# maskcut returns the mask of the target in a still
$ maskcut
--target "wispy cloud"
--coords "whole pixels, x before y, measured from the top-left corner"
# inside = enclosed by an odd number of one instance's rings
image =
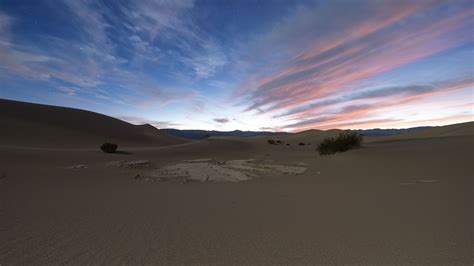
[[[135,1],[120,5],[119,8],[127,19],[127,28],[132,31],[140,33],[146,33],[148,38],[152,41],[156,38],[173,38],[175,34],[179,36],[186,35],[190,35],[194,34],[187,21],[183,20],[181,16],[188,10],[194,7],[194,0],[178,0],[174,1],[164,0],[145,0],[143,1]]]
[[[201,50],[195,51],[190,51],[189,55],[192,55],[189,57],[184,57],[181,59],[184,64],[190,66],[195,72],[198,77],[203,78],[211,77],[215,74],[217,69],[227,63],[226,56],[219,46],[212,42],[209,42],[204,44]]]
[[[392,122],[398,122],[402,120],[396,118],[380,119],[376,119],[366,120],[376,114],[380,114],[385,109],[410,103],[428,96],[439,94],[447,93],[458,90],[473,90],[474,79],[471,76],[464,79],[444,81],[428,85],[417,85],[394,87],[387,87],[376,90],[353,94],[342,98],[331,99],[317,104],[310,105],[305,108],[291,111],[283,115],[297,121],[284,127],[286,129],[297,131],[313,128],[325,129],[355,126],[363,127],[369,124]],[[357,104],[352,103],[362,99],[371,99],[376,100],[369,103]],[[345,104],[340,107],[340,104]]]
[[[67,87],[61,86],[57,88],[57,90],[68,95],[72,96],[77,94],[77,93],[80,89],[72,87]]]
[[[249,75],[246,81],[235,92],[248,104],[244,111],[254,111],[258,114],[274,113],[273,117],[300,121],[285,128],[307,128],[328,125],[341,125],[340,121],[346,120],[352,115],[364,116],[368,111],[373,111],[373,107],[363,106],[356,111],[342,110],[337,114],[322,117],[318,112],[338,104],[354,101],[364,102],[373,99],[393,96],[399,98],[398,105],[410,99],[423,97],[437,92],[441,87],[450,87],[438,84],[425,84],[402,87],[385,87],[369,91],[363,86],[363,82],[404,65],[449,49],[472,42],[472,37],[465,33],[474,26],[472,18],[474,10],[467,2],[460,1],[456,4],[436,1],[407,1],[393,2],[381,1],[348,2],[332,1],[320,5],[299,7],[290,15],[285,18],[263,39],[262,44],[269,54],[277,54],[272,60],[282,66],[269,72],[256,70],[257,75]],[[275,47],[284,50],[285,54],[278,53]],[[350,8],[353,12],[346,12]],[[468,80],[465,85],[473,80]]]
[[[344,42],[328,50],[322,48],[322,53],[316,53],[309,57],[298,57],[292,65],[278,73],[264,77],[248,94],[250,99],[254,102],[247,110],[262,109],[266,111],[274,111],[306,103],[316,98],[326,97],[334,93],[339,93],[350,86],[361,80],[372,77],[418,59],[467,42],[472,38],[458,31],[463,28],[468,29],[473,24],[471,18],[473,14],[473,10],[460,10],[444,17],[437,17],[436,21],[430,20],[416,19],[407,22],[410,26],[382,29],[378,32],[362,36],[355,40],[348,42]]]
[[[149,88],[145,88],[145,95],[143,95],[137,99],[138,105],[142,107],[153,105],[158,103],[162,106],[178,101],[182,101],[187,100],[192,98],[197,94],[193,91],[189,91],[167,90],[156,87],[151,87]]]
[[[179,126],[180,124],[168,121],[159,121],[147,119],[139,117],[131,116],[117,116],[118,119],[137,125],[141,125],[148,124],[153,126],[159,129],[166,128],[171,128]]]
[[[469,76],[462,79],[451,80],[434,82],[430,84],[418,84],[403,86],[382,87],[364,91],[357,91],[353,93],[346,93],[333,97],[328,97],[314,103],[291,109],[281,114],[275,115],[275,117],[282,117],[290,119],[302,118],[314,115],[318,112],[338,105],[342,103],[348,103],[359,100],[366,100],[377,99],[381,100],[386,99],[395,99],[400,103],[402,103],[438,93],[446,93],[454,90],[467,88],[473,84],[474,79]]]
[[[227,118],[216,118],[212,120],[218,123],[224,124],[229,122],[231,121]]]
[[[195,94],[191,91],[181,92],[175,88],[166,88],[152,75],[143,73],[142,69],[133,66],[140,66],[147,61],[156,63],[161,57],[160,49],[152,43],[159,38],[180,38],[184,35],[193,37],[194,34],[181,17],[183,10],[193,8],[193,1],[141,1],[126,3],[117,3],[114,10],[102,2],[83,0],[76,1],[63,1],[56,3],[64,8],[64,13],[69,17],[67,22],[73,30],[70,38],[42,33],[38,33],[39,42],[35,44],[27,41],[13,41],[11,30],[15,23],[21,23],[21,18],[14,18],[0,12],[1,31],[0,44],[1,71],[31,80],[48,82],[60,92],[65,93],[64,88],[68,87],[85,88],[98,91],[113,87],[121,92],[121,96],[110,95],[130,104],[147,105],[153,103],[167,104],[174,101],[188,99]],[[210,75],[216,66],[216,58],[189,59],[197,68],[202,60],[204,65],[199,70],[201,75]],[[140,96],[143,100],[137,100],[135,95]],[[121,51],[131,52],[129,56]],[[69,95],[77,95],[69,91]],[[120,38],[128,36],[125,40]]]
[[[344,0],[324,1],[315,0],[248,3],[232,2],[227,3],[186,0],[148,0],[126,1],[63,0],[59,1],[34,1],[20,4],[14,3],[0,7],[0,80],[6,89],[2,95],[27,95],[16,88],[27,88],[33,98],[39,95],[70,103],[75,101],[109,110],[125,109],[133,113],[141,112],[166,114],[165,123],[172,115],[193,126],[228,128],[241,126],[256,129],[263,127],[282,130],[302,130],[310,128],[346,127],[374,123],[402,123],[399,116],[383,117],[379,115],[383,110],[411,104],[437,94],[448,95],[464,90],[472,80],[466,77],[468,61],[472,61],[472,52],[457,54],[448,67],[445,60],[435,66],[430,58],[461,49],[472,51],[473,44],[471,30],[474,26],[474,8],[470,0],[450,1],[429,0],[413,1]],[[432,78],[418,78],[408,71],[392,74],[417,64],[430,74]],[[48,10],[25,15],[25,7],[35,10]],[[379,81],[393,74],[389,82]]]

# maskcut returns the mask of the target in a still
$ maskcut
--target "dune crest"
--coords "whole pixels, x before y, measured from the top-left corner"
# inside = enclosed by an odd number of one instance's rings
[[[0,122],[6,126],[0,132],[0,145],[8,145],[38,147],[98,147],[105,142],[117,143],[119,147],[130,146],[150,146],[154,147],[174,145],[190,142],[190,140],[168,135],[150,125],[134,125],[112,117],[97,113],[78,109],[22,102],[0,99]]]

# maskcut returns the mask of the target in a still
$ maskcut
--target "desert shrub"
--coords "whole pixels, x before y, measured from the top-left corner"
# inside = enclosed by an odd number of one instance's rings
[[[324,155],[333,154],[339,152],[343,152],[347,151],[351,149],[359,148],[361,146],[363,138],[362,136],[354,132],[348,131],[340,133],[338,137],[334,138],[326,138],[318,145],[317,150],[320,155]]]
[[[115,153],[118,147],[118,145],[117,144],[109,143],[105,143],[100,146],[102,147],[100,147],[103,152],[108,153]]]
[[[287,143],[286,146],[290,146],[290,143]]]
[[[304,146],[305,146],[305,143],[301,142],[297,145]]]
[[[266,141],[268,142],[266,143],[274,145],[280,145],[284,143],[280,140],[276,140],[270,139]]]

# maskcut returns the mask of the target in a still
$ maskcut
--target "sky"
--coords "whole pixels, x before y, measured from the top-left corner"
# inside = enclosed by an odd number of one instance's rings
[[[223,130],[255,130],[296,132],[311,129],[332,129],[401,128],[450,124],[474,120],[474,1],[452,0],[327,0],[302,1],[270,0],[135,0],[0,0],[0,98],[86,109],[115,117],[136,124],[148,123],[160,128]]]

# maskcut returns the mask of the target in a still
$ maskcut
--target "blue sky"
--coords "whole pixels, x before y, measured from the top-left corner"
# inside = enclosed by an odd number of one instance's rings
[[[169,0],[111,1],[75,0],[44,0],[28,1],[0,0],[0,98],[74,107],[103,113],[134,123],[149,123],[159,127],[229,130],[273,130],[296,131],[309,129],[350,128],[386,128],[449,124],[473,120],[474,8],[472,1],[382,1],[370,0],[298,1],[249,0],[227,1]]]

